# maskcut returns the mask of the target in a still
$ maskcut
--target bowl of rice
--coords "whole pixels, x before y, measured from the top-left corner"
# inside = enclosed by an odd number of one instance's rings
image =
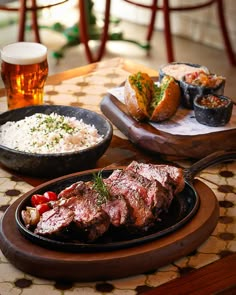
[[[55,105],[40,105],[21,108],[5,112],[0,115],[0,164],[19,173],[32,176],[49,178],[89,169],[95,167],[97,161],[106,151],[112,139],[113,129],[111,124],[104,116],[92,111],[78,107]]]

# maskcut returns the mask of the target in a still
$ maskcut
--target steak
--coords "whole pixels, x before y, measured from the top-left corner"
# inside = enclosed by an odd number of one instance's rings
[[[149,179],[154,179],[160,182],[167,190],[171,190],[176,194],[182,191],[185,185],[185,183],[183,175],[183,170],[174,166],[166,165],[159,165],[140,163],[134,161],[128,166],[127,166],[126,170],[130,170],[143,176]]]
[[[84,182],[80,181],[76,182],[72,184],[68,187],[67,187],[58,194],[58,199],[65,198],[67,199],[71,197],[76,196],[79,194],[83,193],[83,186]]]
[[[106,212],[110,218],[110,222],[116,227],[127,223],[130,216],[130,210],[129,205],[125,198],[120,195],[119,197],[109,199],[105,202],[101,204],[100,208]],[[69,187],[63,190],[58,196],[59,198],[64,197],[62,198],[67,198],[73,196],[82,196],[90,199],[91,204],[93,207],[97,207],[100,199],[99,195],[93,188],[93,182],[78,182],[73,184]]]
[[[80,238],[87,241],[94,241],[105,233],[108,229],[110,225],[110,219],[106,212],[100,207],[96,205],[96,198],[94,198],[93,192],[86,191],[84,195],[78,195],[74,197],[70,197],[70,198],[66,200],[64,206],[70,208],[74,213],[73,221],[74,223],[74,228],[79,231]]]
[[[111,226],[118,228],[124,228],[128,230],[132,230],[145,231],[151,227],[160,219],[160,215],[163,211],[167,212],[175,195],[183,189],[185,184],[182,169],[173,166],[165,165],[158,165],[139,163],[134,161],[123,170],[116,169],[108,178],[102,180],[108,193],[105,198],[95,187],[93,181],[86,182],[80,181],[72,184],[61,191],[58,195],[58,201],[54,202],[52,209],[42,214],[40,220],[35,229],[35,233],[42,235],[59,235],[64,229],[71,228],[78,235],[80,239],[90,242],[94,241],[106,233]]]
[[[115,170],[108,178],[104,180],[110,194],[113,197],[123,196],[128,203],[131,209],[130,212],[131,222],[126,226],[130,226],[145,229],[151,225],[154,221],[154,217],[145,199],[148,197],[148,191],[147,187],[145,187],[130,173],[124,170]]]
[[[123,196],[119,195],[112,198],[101,205],[102,209],[109,215],[111,224],[115,227],[125,226],[125,225],[130,223],[131,219],[131,209],[128,202],[127,201]]]
[[[58,202],[55,202],[54,208],[44,213],[34,232],[42,235],[46,235],[59,234],[61,230],[65,227],[70,225],[74,233],[78,232],[80,239],[88,241],[94,241],[105,233],[108,229],[110,225],[110,219],[108,215],[101,207],[97,205],[97,193],[93,190],[84,182],[80,181],[63,190],[60,194],[60,198]],[[61,221],[61,215],[68,213],[71,218],[65,218],[64,225]],[[54,211],[60,213],[62,214],[54,214]],[[51,224],[52,230],[50,227]],[[58,226],[56,227],[56,223]]]
[[[74,212],[68,208],[61,206],[55,206],[54,208],[50,210],[43,213],[34,231],[36,234],[43,235],[55,235],[59,234],[62,230],[69,226],[73,220],[74,216]]]

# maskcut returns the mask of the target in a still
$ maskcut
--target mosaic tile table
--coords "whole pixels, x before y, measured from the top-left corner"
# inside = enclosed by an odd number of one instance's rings
[[[204,170],[197,177],[208,186],[214,193],[218,200],[220,208],[220,216],[215,230],[203,244],[190,254],[170,264],[150,272],[126,278],[108,281],[89,282],[89,283],[53,281],[38,278],[22,272],[9,263],[1,252],[0,257],[0,294],[19,294],[23,295],[32,294],[36,295],[44,293],[52,295],[87,294],[164,294],[210,294],[222,291],[216,294],[236,294],[236,237],[236,162],[229,161]],[[107,90],[121,84],[130,72],[135,72],[139,70],[145,71],[153,76],[158,75],[155,71],[122,59],[118,58],[94,64],[49,77],[45,91],[45,104],[61,104],[85,107],[100,113],[99,105]],[[0,212],[2,217],[7,208],[23,194],[42,181],[21,176],[0,167]],[[106,153],[102,160],[98,162],[97,167],[111,165],[112,161],[119,165],[124,165],[132,159],[147,161],[149,157],[134,148],[127,140],[125,136],[114,127],[114,143],[117,137],[124,145],[117,146],[115,158],[111,152]],[[6,111],[6,99],[2,90],[0,90],[0,111]],[[191,162],[187,160],[178,161],[175,163],[184,167],[191,166]],[[122,155],[122,148],[128,144],[132,147]]]

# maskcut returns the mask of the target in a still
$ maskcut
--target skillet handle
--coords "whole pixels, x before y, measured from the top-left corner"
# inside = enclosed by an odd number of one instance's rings
[[[236,150],[227,151],[225,150],[221,150],[223,151],[218,151],[211,154],[196,162],[190,167],[184,170],[184,173],[185,179],[191,183],[196,175],[203,170],[208,167],[212,165],[218,164],[225,161],[230,160],[235,160],[236,158]]]

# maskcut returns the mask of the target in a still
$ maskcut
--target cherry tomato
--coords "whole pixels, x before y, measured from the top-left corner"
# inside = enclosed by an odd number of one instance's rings
[[[36,207],[37,205],[42,204],[48,202],[48,199],[43,195],[38,194],[34,194],[31,198],[31,202],[32,206]]]
[[[51,210],[49,209],[51,209],[48,203],[44,203],[37,205],[36,208],[38,211],[41,216],[44,212]]]
[[[57,200],[57,194],[55,192],[51,191],[48,191],[44,193],[43,196],[46,197],[47,201],[53,201]]]

